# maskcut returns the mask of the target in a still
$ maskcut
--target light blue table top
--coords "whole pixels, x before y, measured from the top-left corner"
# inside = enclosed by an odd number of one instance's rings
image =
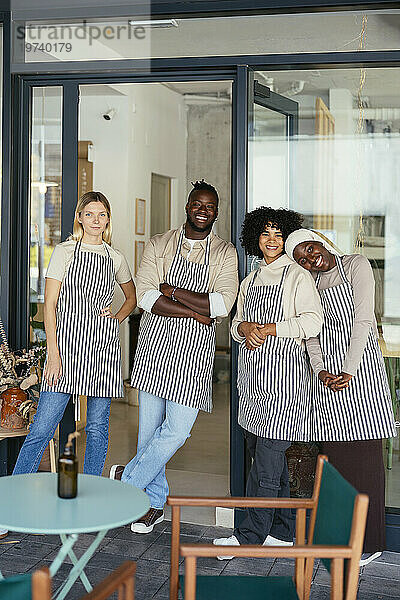
[[[36,473],[23,475],[0,477],[0,527],[13,531],[45,534],[80,533],[96,532],[116,528],[137,520],[149,510],[150,504],[148,497],[143,491],[128,484],[106,478],[89,475],[78,474],[78,496],[74,499],[60,499],[57,494],[57,474],[49,473]]]

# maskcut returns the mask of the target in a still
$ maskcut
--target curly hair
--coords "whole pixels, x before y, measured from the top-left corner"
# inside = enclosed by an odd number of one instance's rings
[[[263,254],[259,246],[259,238],[261,233],[265,231],[265,227],[269,222],[273,228],[279,229],[282,233],[285,242],[290,233],[302,227],[302,223],[304,219],[303,215],[291,210],[281,208],[276,209],[262,206],[246,214],[243,224],[240,238],[241,244],[247,255],[263,258]]]
[[[190,199],[192,195],[195,191],[198,191],[203,190],[212,192],[215,196],[217,204],[218,206],[219,200],[218,192],[213,185],[207,183],[203,178],[199,181],[191,182],[191,183],[193,187],[188,196],[187,201],[189,202]]]

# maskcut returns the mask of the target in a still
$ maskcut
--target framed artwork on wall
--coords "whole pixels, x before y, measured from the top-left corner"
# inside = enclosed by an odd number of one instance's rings
[[[145,242],[143,241],[137,241],[136,239],[135,244],[135,274],[137,273],[140,263],[144,250],[145,246]]]
[[[140,198],[136,198],[135,222],[135,231],[136,235],[145,235],[146,206],[146,201]]]

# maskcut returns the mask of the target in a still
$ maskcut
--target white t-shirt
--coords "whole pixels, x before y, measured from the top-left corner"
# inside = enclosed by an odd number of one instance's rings
[[[65,276],[67,269],[73,258],[74,252],[77,242],[73,240],[69,240],[57,245],[54,249],[50,259],[46,275],[47,278],[55,279],[62,282]],[[107,247],[114,264],[114,270],[116,281],[120,284],[129,282],[132,278],[130,270],[126,260],[122,253],[107,245]],[[81,252],[94,252],[103,255],[107,255],[107,251],[104,244],[95,245],[82,243],[80,249]]]

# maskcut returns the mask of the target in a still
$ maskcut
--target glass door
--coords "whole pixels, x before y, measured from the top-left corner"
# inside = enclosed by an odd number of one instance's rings
[[[29,297],[30,301],[29,322],[29,343],[34,344],[43,344],[45,339],[43,316],[45,277],[46,271],[53,249],[61,241],[62,155],[62,86],[49,86],[47,87],[36,87],[32,89],[32,112],[30,144],[30,184],[29,188],[30,218],[29,282]]]
[[[298,124],[298,102],[279,94],[255,79],[250,89],[248,139],[248,197],[247,210],[252,210],[263,205],[288,208],[294,204],[294,170],[292,144],[293,137],[297,134]]]
[[[275,208],[292,208],[296,205],[295,166],[294,144],[297,138],[299,106],[298,102],[275,92],[255,79],[250,89],[248,136],[248,197],[247,210],[250,211],[261,206],[269,206]],[[317,444],[293,443],[287,454],[292,496],[302,497],[311,496],[318,448]],[[247,257],[247,272],[257,268],[259,259],[255,257]],[[246,472],[248,472],[250,464],[247,457],[246,464]]]

